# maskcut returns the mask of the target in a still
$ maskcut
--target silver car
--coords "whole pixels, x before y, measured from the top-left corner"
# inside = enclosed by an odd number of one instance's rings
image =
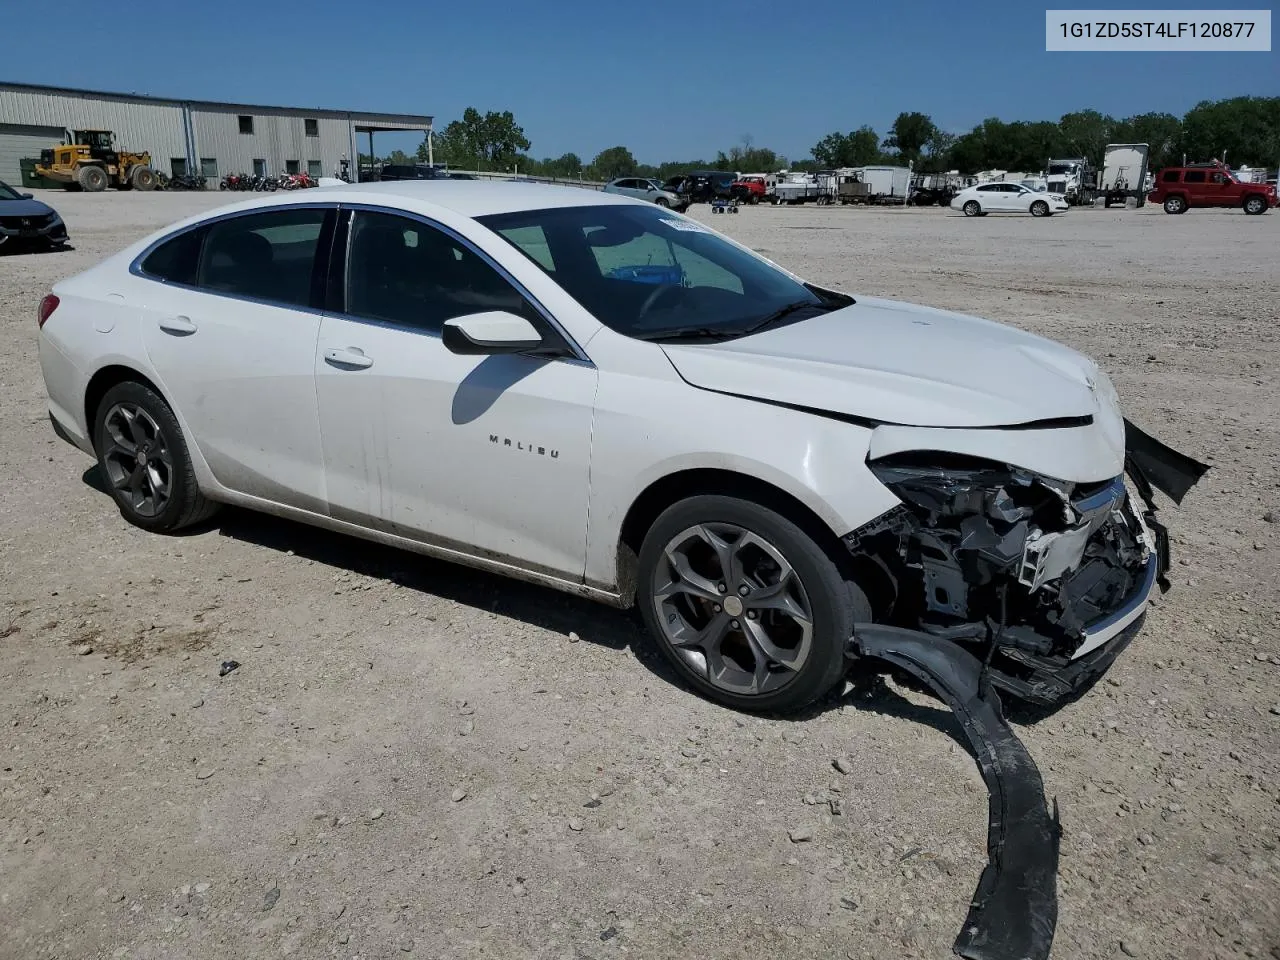
[[[662,206],[672,208],[678,212],[686,210],[690,203],[689,198],[665,189],[656,181],[645,178],[619,178],[609,182],[602,190],[607,193],[614,193],[650,201]]]

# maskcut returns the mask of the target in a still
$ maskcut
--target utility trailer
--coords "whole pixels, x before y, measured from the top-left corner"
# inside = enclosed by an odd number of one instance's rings
[[[813,174],[789,174],[783,179],[779,181],[774,189],[773,202],[777,204],[797,205],[812,202],[822,206],[834,202],[837,174],[832,171],[820,171]]]
[[[1103,165],[1095,193],[1103,198],[1104,206],[1108,208],[1114,204],[1125,205],[1128,199],[1133,198],[1139,208],[1145,204],[1149,151],[1149,144],[1108,144],[1105,149]]]

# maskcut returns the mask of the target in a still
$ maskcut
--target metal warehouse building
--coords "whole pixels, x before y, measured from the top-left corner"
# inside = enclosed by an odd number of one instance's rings
[[[17,186],[21,181],[20,160],[40,157],[40,151],[64,141],[68,131],[78,129],[110,129],[116,133],[118,149],[150,152],[155,169],[174,175],[202,173],[215,189],[220,176],[239,172],[275,175],[303,171],[315,176],[337,176],[345,159],[354,179],[359,148],[370,149],[363,138],[382,131],[428,131],[433,117],[169,99],[147,96],[0,82],[0,179]]]

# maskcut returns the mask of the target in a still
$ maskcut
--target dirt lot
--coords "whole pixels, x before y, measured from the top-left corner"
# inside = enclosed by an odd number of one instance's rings
[[[36,354],[35,304],[49,286],[164,222],[226,200],[225,195],[53,194],[77,249],[60,255],[0,256],[0,478],[0,725],[0,958],[197,957],[790,958],[947,957],[985,858],[986,789],[944,711],[891,685],[868,688],[798,723],[734,715],[672,685],[629,616],[537,589],[293,525],[234,512],[192,535],[164,539],[127,527],[97,485],[93,463],[51,435]],[[1175,584],[1109,677],[1081,701],[1020,731],[1063,811],[1058,958],[1280,958],[1280,476],[1280,213],[1251,219],[1236,211],[1074,211],[1065,217],[964,219],[944,211],[759,207],[706,220],[820,283],[987,315],[1057,338],[1098,357],[1117,382],[1131,415],[1162,439],[1215,466],[1181,509],[1165,512],[1175,540]],[[230,658],[243,666],[220,680],[219,663]]]

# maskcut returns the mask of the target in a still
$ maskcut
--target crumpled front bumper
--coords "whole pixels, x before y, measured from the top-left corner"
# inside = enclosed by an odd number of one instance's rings
[[[1157,519],[1152,488],[1161,490],[1177,504],[1209,468],[1162,444],[1126,419],[1126,472],[1139,493],[1145,509],[1135,511],[1150,549],[1142,581],[1122,606],[1084,628],[1085,639],[1069,658],[1040,655],[1017,647],[1001,646],[1001,658],[1017,669],[992,669],[992,684],[1025,701],[1046,706],[1056,705],[1078,695],[1104,674],[1142,628],[1150,601],[1158,586],[1163,593],[1169,586],[1167,575],[1171,561],[1168,531]]]

